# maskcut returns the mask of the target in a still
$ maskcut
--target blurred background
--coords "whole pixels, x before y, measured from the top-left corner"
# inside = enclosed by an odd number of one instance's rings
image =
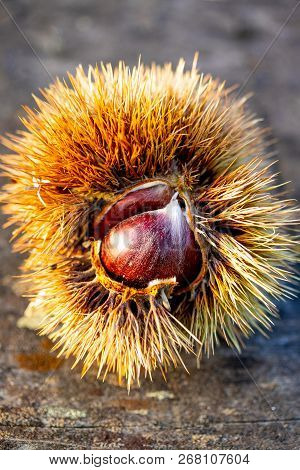
[[[234,352],[220,346],[213,358],[204,360],[199,372],[191,358],[186,360],[192,375],[179,369],[170,375],[166,384],[157,373],[153,382],[145,381],[141,390],[134,389],[128,397],[126,390],[116,387],[111,377],[108,384],[97,383],[92,375],[80,380],[79,371],[70,371],[70,365],[57,360],[49,350],[50,345],[30,331],[17,329],[16,323],[26,305],[26,299],[21,299],[12,282],[12,276],[16,274],[21,259],[10,251],[8,231],[2,230],[0,238],[0,293],[1,297],[0,336],[0,448],[270,448],[294,448],[298,447],[299,413],[299,302],[291,301],[281,306],[281,320],[277,321],[269,340],[257,335],[247,342],[245,350],[239,358]],[[190,66],[195,51],[199,51],[199,69],[227,80],[227,85],[242,84],[245,93],[255,92],[249,105],[273,130],[282,178],[293,181],[290,186],[293,197],[300,198],[300,129],[300,7],[295,0],[65,0],[0,0],[0,134],[14,131],[19,125],[18,118],[23,104],[32,105],[31,93],[46,85],[56,76],[63,77],[80,63],[86,66],[100,61],[116,63],[122,58],[130,65],[135,65],[140,54],[144,63],[176,62],[182,56]]]

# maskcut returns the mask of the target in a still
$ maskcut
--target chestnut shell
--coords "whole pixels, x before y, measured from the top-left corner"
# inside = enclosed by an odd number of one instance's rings
[[[188,223],[184,209],[180,206],[178,195],[174,194],[170,202],[165,206],[165,200],[169,197],[170,191],[160,189],[161,193],[165,207],[159,209],[144,212],[125,219],[108,230],[102,241],[99,254],[101,262],[107,273],[111,278],[130,287],[143,288],[153,281],[174,278],[180,286],[186,286],[196,278],[201,268],[201,252],[194,235]],[[147,208],[150,204],[149,193],[147,190]],[[142,207],[141,193],[138,206]],[[131,200],[133,192],[126,196]],[[157,186],[154,193],[157,194]],[[157,199],[155,205],[159,204]]]
[[[137,214],[157,209],[162,208],[170,201],[174,193],[171,187],[167,184],[163,182],[158,181],[143,184],[134,188],[128,192],[110,207],[104,214],[100,213],[100,218],[96,217],[94,221],[94,231],[93,235],[96,240],[102,240],[109,230],[122,221]]]

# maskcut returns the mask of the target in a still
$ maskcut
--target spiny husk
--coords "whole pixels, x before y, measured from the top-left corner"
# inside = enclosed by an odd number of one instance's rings
[[[272,325],[271,317],[277,312],[273,301],[292,294],[291,282],[295,280],[293,265],[298,261],[297,234],[289,229],[298,219],[293,202],[282,198],[267,159],[265,131],[259,127],[259,120],[245,109],[246,98],[234,98],[223,82],[198,74],[195,62],[190,71],[185,71],[182,59],[174,71],[170,65],[146,67],[141,64],[131,70],[122,63],[114,70],[111,65],[89,68],[87,75],[80,66],[74,76],[69,75],[69,84],[59,80],[42,92],[42,99],[35,97],[37,110],[25,108],[27,115],[22,121],[26,129],[1,140],[13,153],[3,157],[4,174],[11,179],[3,191],[4,209],[9,216],[8,225],[16,225],[13,235],[15,250],[30,253],[23,267],[29,277],[28,294],[34,296],[29,312],[42,317],[40,333],[49,335],[64,356],[75,355],[75,363],[83,360],[83,374],[93,363],[97,364],[99,376],[111,371],[117,372],[120,382],[125,376],[128,386],[139,379],[141,370],[150,375],[157,366],[165,373],[168,367],[182,362],[180,350],[191,352],[197,341],[200,351],[210,352],[221,336],[231,345],[239,349],[242,337],[257,329],[263,331]],[[89,221],[93,214],[115,199],[124,189],[148,178],[161,178],[169,180],[180,190],[188,193],[193,204],[195,229],[207,249],[207,268],[205,277],[189,291],[177,298],[174,289],[164,285],[154,293],[117,292],[101,284],[91,257],[91,242],[88,235]]]

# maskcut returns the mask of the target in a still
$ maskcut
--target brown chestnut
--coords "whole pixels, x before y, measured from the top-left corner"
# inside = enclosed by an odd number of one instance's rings
[[[188,223],[183,200],[166,184],[156,184],[128,193],[106,213],[101,221],[99,233],[105,233],[101,242],[99,257],[104,268],[110,278],[131,287],[140,288],[147,287],[151,281],[174,278],[180,286],[186,286],[196,278],[201,269],[201,252],[193,232]],[[119,216],[125,218],[118,223],[113,223]],[[125,217],[130,213],[128,207],[135,215]]]
[[[94,228],[93,235],[96,240],[103,239],[107,232],[121,221],[140,213],[162,208],[170,201],[174,192],[169,185],[161,181],[152,181],[138,186],[125,193],[125,197],[121,196],[104,214],[100,213],[100,218],[96,217],[94,221]]]

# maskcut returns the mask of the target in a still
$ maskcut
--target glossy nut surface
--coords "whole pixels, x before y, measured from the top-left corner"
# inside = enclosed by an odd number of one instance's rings
[[[100,218],[101,219],[95,218],[94,225],[94,238],[97,240],[102,240],[109,230],[124,220],[135,215],[157,209],[163,208],[171,199],[174,193],[174,191],[168,184],[158,181],[143,184],[131,190],[108,209]]]
[[[166,279],[175,277],[180,286],[185,286],[195,279],[201,268],[201,254],[193,232],[189,226],[183,209],[180,204],[176,193],[165,207],[135,215],[124,220],[109,230],[102,240],[99,256],[106,271],[112,278],[127,285],[138,288],[145,287],[152,281],[159,279]]]

